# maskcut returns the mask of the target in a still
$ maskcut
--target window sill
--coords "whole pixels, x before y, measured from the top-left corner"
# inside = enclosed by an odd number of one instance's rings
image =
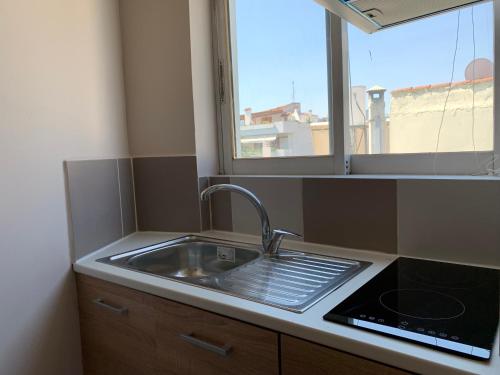
[[[359,179],[384,180],[445,180],[468,181],[500,181],[500,176],[491,176],[483,175],[479,176],[459,175],[423,175],[383,174],[362,174],[340,175],[246,175],[236,174],[234,175],[218,175],[215,177],[242,178],[296,178],[294,179],[303,178],[328,179],[350,179],[354,180]]]

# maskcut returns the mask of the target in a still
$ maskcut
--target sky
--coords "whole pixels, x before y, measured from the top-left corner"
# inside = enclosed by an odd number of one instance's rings
[[[289,103],[293,99],[292,81],[295,87],[295,100],[302,103],[302,111],[310,110],[323,117],[328,116],[325,10],[312,0],[236,0],[237,57],[240,113],[248,106],[257,111]],[[382,86],[389,91],[400,88],[446,82],[450,82],[457,27],[458,10],[370,34],[365,33],[352,25],[348,25],[349,55],[352,85]],[[493,61],[493,7],[491,1],[474,6],[474,22],[476,58],[483,57]],[[469,6],[460,11],[460,25],[458,49],[455,66],[454,81],[463,81],[466,65],[473,60],[472,12]]]

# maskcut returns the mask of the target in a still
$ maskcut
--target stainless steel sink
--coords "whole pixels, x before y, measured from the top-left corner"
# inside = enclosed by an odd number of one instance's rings
[[[119,267],[220,291],[232,295],[300,313],[304,311],[367,267],[370,263],[352,260],[299,253],[282,249],[279,256],[264,255],[261,247],[254,245],[190,235],[155,245],[100,259],[98,261]]]
[[[223,244],[214,243],[206,241],[199,241],[195,238],[191,238],[177,244],[172,244],[166,247],[136,255],[127,259],[127,263],[128,267],[144,272],[166,277],[185,278],[203,278],[219,274],[244,264],[259,257],[261,254],[258,250],[230,247],[225,248]]]

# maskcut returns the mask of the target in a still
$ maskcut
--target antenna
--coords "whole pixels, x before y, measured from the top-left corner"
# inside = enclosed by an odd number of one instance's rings
[[[295,83],[296,82],[292,81],[292,103],[295,103]]]

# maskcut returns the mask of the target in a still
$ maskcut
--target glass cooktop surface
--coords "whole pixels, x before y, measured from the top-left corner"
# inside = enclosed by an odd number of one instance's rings
[[[323,317],[327,320],[344,324],[421,344],[440,350],[472,358],[485,360],[489,359],[497,330],[499,315],[499,292],[500,270],[407,258],[399,258]]]

